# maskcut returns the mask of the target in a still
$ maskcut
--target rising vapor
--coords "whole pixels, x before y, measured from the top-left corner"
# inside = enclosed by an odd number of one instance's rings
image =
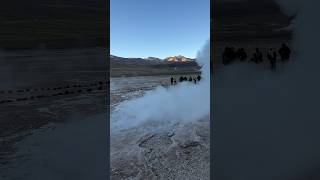
[[[143,123],[154,122],[164,124],[172,122],[189,122],[198,120],[209,115],[210,109],[210,44],[208,40],[204,47],[198,52],[196,60],[200,66],[202,66],[201,70],[202,74],[202,80],[198,83],[196,85],[192,83],[184,82],[178,84],[167,88],[162,87],[158,87],[154,90],[148,92],[142,97],[124,102],[117,106],[115,110],[111,115],[111,131],[114,131],[118,129],[124,129],[137,126]]]

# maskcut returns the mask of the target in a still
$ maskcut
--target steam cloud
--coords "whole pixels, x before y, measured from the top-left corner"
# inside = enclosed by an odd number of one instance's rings
[[[320,1],[312,0],[281,0],[277,1],[287,15],[296,15],[293,43],[296,54],[281,73],[274,73],[262,70],[251,64],[238,64],[229,67],[215,77],[214,109],[215,133],[217,137],[215,141],[215,178],[220,179],[242,179],[257,179],[261,180],[278,179],[320,179],[320,145],[319,141],[320,133],[319,129],[320,125],[319,101],[320,93],[319,77],[320,73],[319,68],[320,63],[319,59],[320,25],[316,20],[319,16]]]
[[[183,82],[169,88],[159,87],[154,90],[147,92],[143,97],[124,102],[118,106],[111,116],[111,130],[131,128],[132,127],[140,125],[142,123],[154,122],[164,124],[168,122],[185,122],[196,121],[209,115],[210,109],[210,45],[208,40],[202,50],[198,52],[196,60],[201,67],[202,77],[200,82],[195,85],[195,84],[187,82]]]

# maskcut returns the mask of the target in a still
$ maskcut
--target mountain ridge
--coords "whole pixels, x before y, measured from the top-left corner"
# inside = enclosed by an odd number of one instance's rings
[[[194,62],[197,60],[195,59],[189,58],[181,55],[175,56],[170,56],[166,58],[163,59],[155,57],[150,56],[150,57],[145,58],[127,57],[122,57],[110,54],[110,58],[114,60],[131,60],[135,61],[138,60],[152,62],[163,62],[161,63],[170,62],[182,62],[180,63],[189,62]]]
[[[180,74],[189,74],[198,73],[201,67],[197,63],[195,60],[189,61],[171,61],[161,60],[158,58],[153,57],[143,58],[129,58],[119,57],[114,55],[110,55],[110,68],[112,77],[123,76],[130,76],[153,75],[157,75]]]

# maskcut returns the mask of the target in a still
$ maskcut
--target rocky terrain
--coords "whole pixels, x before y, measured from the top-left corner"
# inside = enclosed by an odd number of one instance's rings
[[[153,122],[146,123],[134,128],[118,130],[112,128],[112,118],[111,120],[110,153],[111,179],[203,179],[210,179],[210,118],[207,117],[196,122],[188,123],[182,123],[171,121],[159,123]],[[117,104],[134,98],[141,97],[146,92],[153,89],[158,86],[165,86],[170,84],[169,76],[156,76],[148,77],[131,77],[131,79],[119,78],[112,78],[110,95],[111,101],[111,114]]]
[[[111,133],[111,155],[111,179],[196,179],[210,179],[210,122],[208,118],[189,124],[167,124],[163,126],[161,125],[144,125],[140,127],[120,132],[115,132]]]

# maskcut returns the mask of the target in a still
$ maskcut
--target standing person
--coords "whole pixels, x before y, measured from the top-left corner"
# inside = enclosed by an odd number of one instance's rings
[[[242,61],[245,61],[246,60],[248,56],[245,50],[243,49],[245,48],[241,48],[242,50],[241,51],[241,55]]]
[[[201,80],[201,76],[199,75],[198,74],[197,80],[200,81]]]
[[[290,57],[291,51],[289,47],[288,47],[284,42],[278,52],[280,55],[282,61],[285,61],[289,59]]]
[[[267,54],[267,58],[269,59],[271,67],[271,70],[276,71],[276,65],[277,53],[271,48],[270,48]]]
[[[275,65],[276,68],[277,60],[277,53],[274,49],[273,51],[273,57]]]
[[[223,60],[223,64],[226,65],[230,63],[235,60],[236,56],[235,48],[233,47],[226,47],[224,51],[222,56]]]
[[[253,55],[252,59],[250,60],[256,63],[257,65],[259,62],[259,57],[258,50],[259,52],[258,48],[257,48]]]
[[[225,47],[225,49],[222,55],[223,64],[225,65],[229,64],[231,60],[230,59],[230,48],[229,47]]]
[[[253,62],[257,63],[256,58],[256,53],[253,53],[252,57],[251,58],[248,62]]]
[[[171,84],[172,86],[174,82],[174,78],[172,77],[171,77]]]
[[[237,55],[234,47],[231,47],[230,52],[230,57],[231,61],[234,61],[237,57]]]
[[[197,81],[196,78],[194,78],[194,82],[196,85]]]
[[[182,82],[184,81],[184,79],[181,75],[179,81]]]
[[[256,57],[257,63],[259,63],[263,62],[263,55],[261,51],[260,52],[259,48],[256,48]]]
[[[238,48],[236,55],[237,53],[237,57],[241,60],[239,61],[245,61],[247,58],[247,54],[244,49],[245,48],[240,48],[239,50]]]

